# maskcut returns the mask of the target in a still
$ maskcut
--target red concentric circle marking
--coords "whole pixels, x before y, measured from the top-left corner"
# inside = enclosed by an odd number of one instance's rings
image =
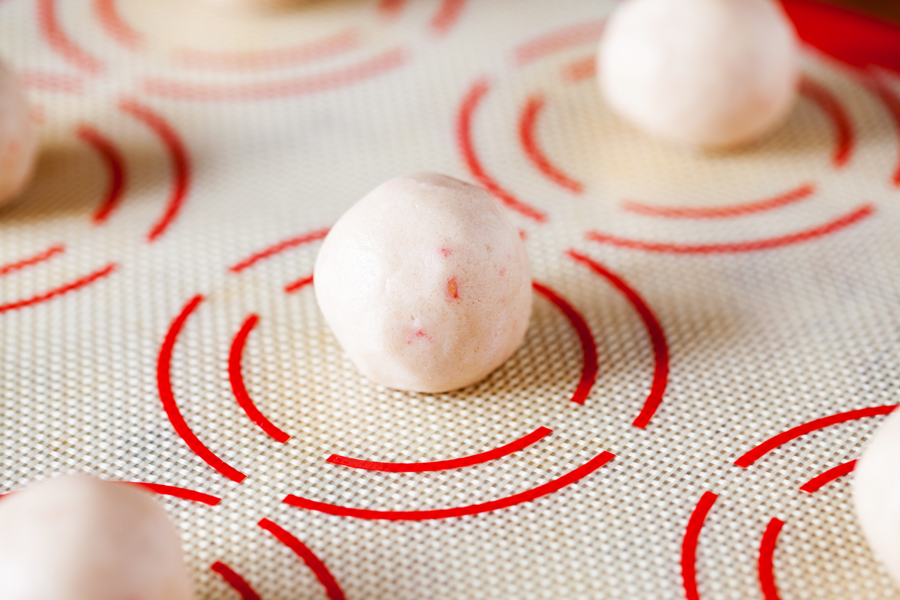
[[[216,506],[221,502],[221,498],[200,492],[175,486],[152,483],[140,482],[120,482],[124,484],[138,487],[157,494],[169,496],[193,502],[201,503],[211,506]]]
[[[816,192],[815,184],[807,183],[780,195],[768,199],[743,203],[708,207],[675,207],[661,206],[632,201],[623,202],[621,206],[623,210],[647,216],[680,219],[709,219],[739,217],[782,208],[796,203],[808,198]]]
[[[399,15],[406,5],[406,0],[379,0],[377,8],[379,13],[386,17],[393,18]]]
[[[809,481],[799,488],[801,491],[812,494],[833,481],[852,472],[855,468],[857,461],[852,460],[827,470]]]
[[[291,439],[289,435],[277,427],[260,412],[246,390],[242,373],[242,357],[247,338],[259,321],[259,317],[255,314],[248,317],[234,339],[230,351],[228,367],[230,383],[237,402],[251,420],[268,435],[277,441],[284,443]]]
[[[113,39],[122,45],[130,49],[136,49],[141,46],[144,42],[143,36],[122,18],[116,5],[116,0],[94,0],[94,10],[102,27],[108,32]]]
[[[898,405],[884,405],[859,409],[820,418],[795,427],[771,437],[753,448],[737,459],[734,464],[739,467],[747,468],[771,451],[791,441],[811,432],[833,425],[863,418],[889,414],[895,410]]]
[[[681,562],[683,586],[685,591],[686,600],[699,600],[696,576],[696,554],[700,533],[707,517],[718,497],[716,494],[707,491],[702,495],[690,517],[682,543],[682,557]]]
[[[105,222],[120,203],[125,188],[126,180],[123,156],[114,143],[89,125],[83,124],[77,130],[78,137],[95,149],[103,160],[109,174],[109,185],[103,201],[95,212],[92,219],[95,224],[99,224]]]
[[[104,70],[104,64],[98,59],[77,45],[68,35],[62,27],[58,18],[56,0],[37,0],[37,17],[40,31],[51,48],[72,65],[88,73],[96,74]]]
[[[324,239],[330,230],[330,226],[299,235],[277,243],[253,254],[247,258],[242,260],[229,268],[230,272],[237,273],[249,268],[260,262],[293,248],[316,241]]]
[[[313,572],[325,589],[330,600],[346,600],[343,592],[335,579],[323,562],[306,546],[298,539],[269,519],[263,519],[257,524],[297,554]]]
[[[32,256],[15,261],[4,265],[0,265],[0,276],[4,276],[9,274],[44,262],[66,251],[66,246],[63,244],[57,244]]]
[[[544,427],[540,427],[534,431],[506,445],[473,455],[465,457],[440,461],[417,463],[402,463],[378,462],[341,456],[333,454],[325,461],[330,463],[351,468],[372,471],[403,473],[421,473],[457,469],[480,464],[508,456],[529,446],[534,444],[552,433],[551,429]]]
[[[467,0],[442,0],[441,4],[438,11],[431,20],[430,25],[432,31],[439,35],[443,35],[449,32],[458,21],[465,7]]]
[[[836,145],[832,157],[832,162],[835,168],[843,167],[850,159],[854,145],[854,135],[852,126],[849,116],[839,101],[827,88],[807,77],[802,77],[800,85],[800,92],[815,103],[832,122],[836,139]]]
[[[900,98],[892,88],[885,82],[881,78],[876,76],[867,79],[867,85],[876,95],[881,101],[890,115],[893,121],[895,126],[898,143],[900,143]],[[900,151],[898,151],[898,157],[896,166],[891,180],[894,187],[900,187]]]
[[[767,526],[761,541],[758,560],[758,571],[761,589],[765,600],[780,600],[780,598],[774,577],[773,558],[779,535],[784,524],[784,522],[776,518],[772,518]]]
[[[86,287],[111,274],[119,266],[115,263],[111,263],[105,267],[86,276],[64,285],[30,298],[4,304],[0,304],[0,313],[3,313],[36,305],[53,299],[63,295]]]
[[[567,27],[544,35],[521,45],[514,50],[514,59],[519,66],[523,66],[556,52],[570,48],[599,41],[605,26],[605,19],[587,22]]]
[[[540,95],[535,95],[529,98],[521,113],[519,123],[519,140],[527,157],[538,170],[549,180],[559,186],[575,194],[581,194],[584,189],[584,185],[570,177],[552,163],[540,147],[535,132],[538,117],[545,106],[545,99]]]
[[[167,416],[175,431],[194,453],[211,467],[229,479],[238,483],[245,479],[245,475],[224,462],[205,446],[193,432],[184,419],[177,405],[172,388],[171,377],[171,365],[172,355],[176,341],[187,320],[205,298],[201,295],[197,295],[188,302],[170,326],[159,353],[157,372],[158,387],[160,398]]]
[[[487,80],[481,79],[474,84],[466,95],[459,109],[457,120],[457,137],[458,145],[469,171],[478,183],[510,209],[528,218],[541,223],[547,221],[547,215],[543,212],[522,202],[498,184],[496,180],[487,173],[476,153],[472,136],[472,127],[475,112],[489,90],[489,84]]]
[[[596,76],[596,57],[590,56],[578,60],[570,64],[563,69],[563,78],[572,83],[576,83]]]
[[[27,89],[75,94],[81,92],[83,88],[83,82],[81,78],[76,76],[65,74],[52,73],[40,71],[20,71],[17,75],[19,82]]]
[[[245,580],[227,565],[220,561],[218,561],[211,566],[211,570],[219,575],[241,596],[242,600],[260,600],[260,596],[255,591]]]
[[[314,280],[314,275],[311,274],[286,285],[284,289],[285,293],[294,293],[299,291],[313,284]]]
[[[621,277],[587,256],[570,249],[566,254],[576,261],[586,266],[594,273],[603,278],[625,296],[628,301],[641,318],[647,330],[654,352],[654,373],[651,388],[640,413],[633,422],[633,426],[643,429],[647,426],[661,404],[667,386],[669,369],[669,352],[666,337],[658,319],[648,305],[634,289],[624,281]]]
[[[609,452],[603,452],[583,465],[557,479],[527,491],[503,498],[483,503],[446,509],[401,511],[382,511],[347,507],[316,501],[293,495],[287,496],[282,502],[302,509],[320,512],[336,516],[372,520],[407,521],[418,521],[453,518],[475,515],[498,510],[529,502],[553,493],[586,477],[613,459],[616,456]]]
[[[867,204],[849,213],[822,225],[795,233],[772,238],[731,243],[705,244],[684,244],[657,242],[630,239],[597,232],[588,232],[585,239],[599,243],[630,249],[661,253],[680,254],[699,254],[704,255],[713,254],[736,253],[769,250],[809,241],[837,232],[865,219],[875,213],[875,205]]]

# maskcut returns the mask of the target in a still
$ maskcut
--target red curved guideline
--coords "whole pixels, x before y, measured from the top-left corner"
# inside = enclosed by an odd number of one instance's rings
[[[448,460],[418,463],[401,463],[379,462],[351,458],[333,454],[326,461],[330,463],[351,468],[371,471],[405,473],[414,473],[431,472],[462,468],[484,463],[504,457],[521,450],[533,444],[551,434],[552,430],[545,427],[540,427],[527,435],[503,446],[470,456]]]
[[[896,409],[898,405],[884,405],[859,409],[824,417],[797,426],[770,438],[750,450],[736,460],[734,464],[739,467],[746,468],[771,451],[799,437],[817,430],[833,425],[863,418],[889,414]]]
[[[519,46],[514,51],[514,58],[518,65],[525,65],[553,53],[573,47],[585,44],[593,43],[599,40],[605,26],[605,19],[578,24],[567,27],[542,36]]]
[[[31,306],[45,302],[70,292],[86,287],[110,274],[119,266],[115,263],[111,263],[105,267],[84,277],[72,282],[30,298],[4,304],[0,304],[0,313],[7,312]]]
[[[56,256],[65,252],[66,248],[64,244],[57,244],[35,255],[9,263],[0,266],[0,277],[46,261]]]
[[[335,579],[323,562],[306,546],[297,538],[273,522],[268,519],[263,519],[257,524],[262,528],[274,536],[298,555],[314,573],[327,592],[329,600],[346,600],[343,592]]]
[[[267,434],[277,441],[284,443],[291,437],[269,421],[258,409],[246,390],[242,373],[242,357],[247,338],[259,321],[259,317],[254,314],[247,318],[242,327],[235,337],[231,347],[228,366],[229,377],[233,392],[238,403],[250,419]]]
[[[27,89],[31,89],[55,92],[70,93],[77,93],[81,91],[83,86],[83,82],[81,78],[77,76],[47,72],[37,71],[18,71],[17,76],[20,83]]]
[[[832,162],[836,169],[842,167],[849,161],[854,145],[854,134],[850,119],[847,113],[835,96],[826,88],[820,84],[804,76],[800,84],[800,92],[814,102],[827,116],[831,120],[836,138],[836,145],[832,157]]]
[[[718,497],[716,494],[707,491],[700,498],[689,520],[683,540],[681,564],[683,585],[685,592],[686,600],[699,600],[699,596],[696,578],[696,552],[700,534],[706,518]]]
[[[284,289],[286,293],[293,293],[301,290],[308,286],[313,284],[314,280],[314,275],[309,275],[304,277],[286,285]]]
[[[563,76],[565,80],[575,83],[586,79],[593,78],[596,74],[596,60],[594,56],[584,58],[580,59],[566,66],[563,70]]]
[[[472,124],[475,112],[489,89],[489,83],[483,79],[475,83],[464,98],[458,114],[457,125],[457,134],[458,144],[464,160],[472,176],[484,187],[510,209],[519,213],[526,217],[538,222],[544,222],[548,219],[545,213],[520,201],[498,184],[485,170],[476,153],[472,137]]]
[[[240,594],[242,600],[260,600],[260,596],[255,591],[245,580],[228,566],[220,561],[218,561],[211,566],[211,570],[221,576],[234,590]]]
[[[173,186],[165,213],[157,222],[148,234],[147,239],[151,242],[160,238],[173,223],[182,209],[188,193],[191,179],[191,165],[185,145],[179,135],[166,120],[150,108],[131,99],[125,99],[120,102],[120,109],[136,118],[152,129],[165,146],[170,156],[174,179]]]
[[[327,236],[330,228],[323,228],[297,236],[281,242],[255,253],[247,258],[237,263],[229,268],[230,272],[237,273],[254,266],[258,262],[265,260],[290,249],[316,241],[323,239]]]
[[[838,478],[848,474],[854,470],[857,462],[856,460],[852,460],[827,470],[809,481],[799,488],[802,491],[811,494]]]
[[[894,122],[898,140],[900,143],[900,99],[892,88],[879,77],[868,78],[867,83],[869,87],[879,98],[891,116]],[[900,154],[898,154],[898,160],[892,178],[892,184],[896,187],[900,187]]]
[[[596,344],[590,329],[582,316],[560,295],[548,287],[533,281],[533,288],[556,306],[570,322],[579,337],[582,348],[583,358],[582,372],[579,383],[570,401],[580,404],[584,403],[597,379],[598,367],[598,360]]]
[[[545,100],[540,94],[530,97],[521,113],[519,124],[519,140],[527,157],[538,170],[548,179],[559,186],[576,194],[583,193],[584,185],[574,180],[553,164],[539,146],[535,133],[536,126],[538,117],[545,105]]]
[[[94,0],[94,10],[102,27],[110,34],[112,38],[124,46],[131,49],[136,49],[144,43],[143,36],[124,20],[118,10],[116,4],[116,0]]]
[[[758,560],[758,571],[761,589],[763,593],[764,600],[780,600],[780,598],[775,581],[773,566],[773,558],[779,535],[781,530],[784,525],[784,522],[776,518],[770,520],[761,541]]]
[[[408,521],[419,521],[452,518],[480,514],[510,507],[532,501],[549,494],[553,493],[586,477],[607,463],[615,457],[611,452],[603,452],[583,465],[557,479],[532,489],[507,497],[479,504],[444,509],[401,511],[382,511],[347,507],[316,501],[293,495],[288,496],[282,501],[291,506],[337,516],[373,520]]]
[[[175,497],[185,500],[205,504],[211,506],[216,506],[221,502],[221,498],[207,494],[179,487],[160,484],[137,482],[120,482],[127,485],[136,486],[157,494]]]
[[[63,29],[58,19],[56,0],[37,0],[37,18],[40,31],[50,47],[64,59],[79,69],[92,74],[97,74],[104,69],[103,63],[98,59],[77,45],[67,34]]]
[[[433,17],[430,23],[431,30],[440,35],[446,34],[458,21],[466,4],[466,0],[442,0],[441,4],[438,11]]]
[[[816,189],[814,184],[808,183],[775,197],[759,201],[703,208],[695,207],[670,207],[647,204],[631,201],[622,202],[622,210],[647,216],[681,219],[707,219],[736,217],[759,213],[784,207],[796,203],[809,197],[815,193]]]
[[[377,7],[378,12],[383,16],[391,18],[398,16],[405,6],[406,4],[406,0],[379,0]]]
[[[598,232],[590,232],[585,235],[588,240],[604,244],[630,249],[661,253],[680,254],[714,254],[746,252],[768,250],[813,240],[837,232],[858,222],[874,214],[875,210],[874,205],[868,204],[825,224],[795,233],[773,238],[731,243],[705,244],[684,244],[644,241],[624,238]]]
[[[213,84],[195,83],[152,78],[145,80],[143,87],[146,93],[165,98],[200,101],[226,101],[259,100],[328,91],[375,77],[393,70],[405,64],[409,58],[406,48],[397,47],[355,64],[335,70],[299,78],[279,80],[252,84]]]
[[[642,319],[650,338],[654,352],[654,374],[651,388],[640,413],[632,425],[639,428],[645,428],[658,409],[664,396],[667,385],[669,369],[669,353],[667,341],[663,330],[656,316],[640,295],[619,276],[587,256],[570,249],[567,253],[572,259],[585,265],[595,273],[605,279],[623,294]]]
[[[109,185],[103,201],[94,214],[92,219],[95,224],[99,224],[105,222],[121,201],[126,181],[124,163],[124,158],[113,142],[104,136],[98,131],[87,125],[81,125],[77,131],[78,137],[96,150],[103,160],[109,173]]]
[[[170,371],[172,355],[176,341],[188,318],[205,298],[201,295],[197,295],[186,304],[180,313],[172,323],[159,352],[157,371],[158,388],[162,404],[169,420],[176,432],[194,453],[211,467],[226,477],[238,483],[244,480],[245,475],[235,469],[220,459],[201,442],[186,423],[178,407],[173,394]]]

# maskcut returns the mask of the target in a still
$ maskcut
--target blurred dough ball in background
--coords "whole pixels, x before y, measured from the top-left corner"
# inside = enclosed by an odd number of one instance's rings
[[[754,141],[778,126],[790,111],[796,96],[799,80],[799,47],[795,31],[781,7],[773,0],[630,0],[623,3],[612,13],[600,45],[597,64],[599,83],[609,105],[618,113],[649,134],[683,145],[709,149],[729,148]]]
[[[27,99],[14,74],[4,63],[0,62],[0,207],[14,200],[27,184],[33,172],[37,155],[38,143],[35,128],[30,118],[30,109]]]

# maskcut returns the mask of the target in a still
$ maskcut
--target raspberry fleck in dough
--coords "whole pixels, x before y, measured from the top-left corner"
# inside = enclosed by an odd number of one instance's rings
[[[532,284],[527,254],[517,229],[510,223],[497,201],[482,189],[447,176],[423,173],[388,180],[360,200],[341,217],[324,241],[315,266],[314,278],[317,301],[335,336],[356,366],[373,381],[391,388],[434,393],[452,390],[478,382],[502,364],[520,346],[528,326],[532,304]]]
[[[4,64],[0,62],[0,206],[8,203],[20,193],[28,182],[33,171],[37,153],[37,137],[30,119],[30,109],[24,93],[20,87],[13,72]]]

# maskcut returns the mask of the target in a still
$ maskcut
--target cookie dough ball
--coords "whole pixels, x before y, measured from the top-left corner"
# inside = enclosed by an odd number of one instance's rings
[[[148,494],[131,486],[105,482],[83,475],[70,475],[46,481],[0,500],[0,599],[52,600],[191,600],[192,594],[178,535],[162,507]]]
[[[317,301],[336,338],[360,371],[372,380],[389,388],[434,393],[452,390],[478,382],[502,364],[520,346],[528,326],[532,304],[532,289],[529,263],[522,240],[496,200],[480,188],[441,174],[424,173],[390,179],[360,200],[343,215],[326,237],[316,262],[314,277]]]
[[[789,112],[797,94],[799,71],[799,48],[794,28],[776,0],[629,0],[618,7],[610,18],[600,46],[597,64],[599,83],[609,105],[617,112],[648,133],[684,145],[712,149],[729,147],[751,142],[775,128]]]
[[[9,203],[23,190],[30,178],[34,168],[37,152],[37,136],[30,118],[30,108],[24,93],[19,85],[13,72],[4,64],[0,62],[0,206]]]
[[[857,519],[873,551],[882,562],[895,582],[900,586],[900,412],[896,412],[887,420],[867,446],[855,469],[853,485],[853,494]]]

